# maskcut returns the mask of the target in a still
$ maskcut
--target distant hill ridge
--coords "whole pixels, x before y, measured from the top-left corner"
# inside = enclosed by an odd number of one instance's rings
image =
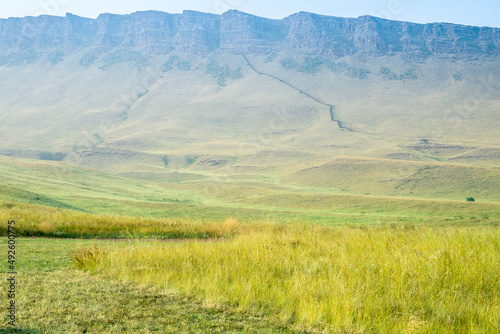
[[[48,60],[54,62],[67,55],[83,53],[83,64],[90,64],[99,57],[112,51],[135,52],[151,55],[161,55],[179,51],[203,56],[216,52],[255,54],[264,54],[288,48],[336,58],[357,54],[377,57],[400,54],[413,59],[424,59],[432,55],[460,57],[500,56],[500,28],[476,27],[445,23],[420,24],[394,21],[368,16],[353,18],[333,17],[301,12],[280,20],[259,17],[234,10],[230,10],[222,15],[185,11],[181,14],[172,14],[155,11],[138,12],[128,15],[101,14],[97,19],[84,18],[69,14],[64,17],[47,16],[0,19],[0,65],[19,64]]]

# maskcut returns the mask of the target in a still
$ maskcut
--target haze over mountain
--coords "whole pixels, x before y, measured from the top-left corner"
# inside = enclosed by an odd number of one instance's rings
[[[325,16],[301,12],[281,20],[267,19],[235,11],[218,15],[187,11],[177,14],[150,11],[124,15],[103,14],[94,20],[69,14],[65,17],[48,16],[0,19],[0,153],[11,156],[47,160],[64,160],[128,177],[176,184],[180,187],[197,189],[202,182],[212,181],[258,187],[272,183],[305,187],[323,187],[334,193],[397,195],[459,199],[470,189],[491,201],[498,201],[500,152],[500,29],[440,23],[421,24],[393,21],[367,16],[351,19]]]

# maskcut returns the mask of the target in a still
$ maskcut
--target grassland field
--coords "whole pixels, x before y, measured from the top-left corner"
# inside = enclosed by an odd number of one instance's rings
[[[500,326],[497,315],[500,310],[500,284],[497,273],[500,269],[500,234],[496,226],[457,226],[439,227],[396,225],[383,227],[343,226],[330,227],[309,224],[241,223],[234,219],[228,219],[219,225],[217,239],[168,242],[132,240],[125,241],[42,238],[19,238],[16,245],[18,274],[17,297],[19,331],[7,329],[4,322],[1,328],[6,333],[155,333],[395,333],[495,333]],[[0,302],[7,305],[6,286],[2,284]],[[1,271],[7,272],[5,260]]]
[[[500,282],[497,274],[500,270],[500,204],[493,199],[468,202],[461,200],[400,196],[344,194],[321,187],[272,181],[249,184],[232,177],[222,182],[211,179],[171,183],[134,180],[71,164],[1,157],[0,169],[0,234],[5,238],[8,220],[16,220],[18,287],[18,329],[9,329],[3,321],[0,330],[6,333],[379,333],[497,333],[500,327]],[[0,285],[0,305],[7,304],[6,284]],[[7,273],[5,257],[1,271]]]

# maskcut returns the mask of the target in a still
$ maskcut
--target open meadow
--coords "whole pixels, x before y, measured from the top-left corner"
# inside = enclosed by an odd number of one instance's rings
[[[68,209],[7,201],[0,202],[3,236],[7,231],[5,222],[15,218],[17,227],[18,277],[18,323],[22,333],[218,333],[495,333],[500,326],[497,315],[500,311],[500,240],[498,204],[458,203],[443,201],[427,201],[423,207],[420,200],[395,199],[378,202],[379,210],[356,215],[344,209],[350,201],[348,196],[343,206],[338,207],[337,219],[315,223],[310,215],[299,215],[292,221],[256,219],[245,215],[246,210],[223,211],[210,216],[217,208],[203,208],[190,212],[187,206],[184,217],[164,219],[155,217],[123,216],[107,213],[96,214]],[[6,303],[6,286],[2,285],[0,303]],[[229,213],[239,215],[244,219],[218,218]],[[385,220],[380,221],[380,208],[384,208]],[[462,216],[462,222],[452,220],[458,215]],[[401,214],[407,207],[412,214]],[[426,221],[426,216],[440,219]],[[7,273],[5,260],[1,267]],[[365,206],[376,207],[372,201]],[[277,211],[285,218],[286,212]]]

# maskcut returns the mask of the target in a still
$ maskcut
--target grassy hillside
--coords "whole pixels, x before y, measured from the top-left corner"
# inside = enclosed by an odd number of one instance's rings
[[[300,171],[291,180],[307,182],[309,176],[314,180],[325,177],[325,184],[303,185],[282,182],[277,178],[263,176],[259,179],[244,174],[218,175],[213,171],[205,172],[206,180],[167,180],[162,178],[156,182],[126,179],[96,170],[62,162],[30,160],[2,157],[0,161],[0,198],[3,202],[2,209],[5,222],[10,217],[21,219],[29,225],[29,230],[37,230],[39,224],[46,222],[64,230],[65,222],[97,222],[97,226],[106,224],[107,219],[92,214],[132,216],[148,219],[171,219],[181,221],[223,222],[231,216],[244,222],[255,221],[310,222],[325,224],[440,224],[445,225],[451,222],[469,225],[483,224],[488,225],[500,223],[500,205],[491,199],[489,204],[479,195],[476,203],[467,203],[460,195],[457,201],[432,200],[399,197],[390,192],[391,196],[369,195],[348,195],[348,192],[337,189],[326,181],[336,180],[326,172],[319,175],[309,175],[307,171]],[[378,181],[368,179],[367,184],[382,193],[385,188],[381,188]],[[359,170],[358,175],[352,177],[361,180],[352,187],[362,187],[366,176]],[[422,189],[429,192],[428,196],[432,195],[433,183],[426,184],[424,179]],[[129,230],[125,225],[114,230]],[[447,178],[454,174],[442,172]],[[131,217],[123,220],[134,222]],[[491,182],[496,181],[494,173]],[[113,216],[110,220],[120,219]]]
[[[326,164],[301,170],[287,177],[288,181],[310,186],[331,188],[335,191],[341,191],[349,193],[390,195],[426,198],[436,198],[462,200],[469,196],[473,196],[479,200],[500,202],[500,169],[478,168],[439,163],[411,162],[406,161],[358,158],[344,158],[336,159]]]
[[[61,162],[28,160],[3,157],[0,157],[0,183],[4,191],[0,195],[2,200],[21,201],[31,203],[98,213],[108,212],[113,213],[126,213],[143,214],[147,208],[140,206],[148,204],[153,207],[169,204],[173,205],[181,203],[190,204],[197,200],[193,193],[170,190],[148,182],[137,182],[118,177],[95,170]]]

